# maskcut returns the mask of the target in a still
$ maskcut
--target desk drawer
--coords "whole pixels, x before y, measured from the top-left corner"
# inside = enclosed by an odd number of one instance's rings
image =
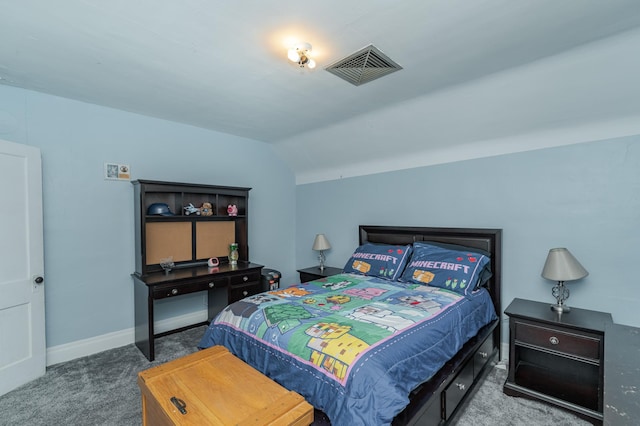
[[[205,290],[228,286],[228,277],[222,277],[214,278],[206,277],[206,279],[200,279],[196,281],[179,282],[157,286],[154,286],[152,290],[152,297],[155,299],[161,299]]]
[[[260,281],[261,275],[260,271],[254,271],[248,272],[242,274],[234,275],[230,277],[230,285],[246,284],[253,281]]]
[[[229,293],[228,295],[229,299],[229,303],[235,302],[249,296],[260,293],[262,289],[261,283],[259,282],[252,282],[245,285],[240,285],[234,286],[229,288]]]
[[[596,360],[600,360],[600,339],[596,336],[591,337],[583,335],[579,335],[573,334],[569,331],[562,331],[558,329],[537,326],[517,321],[515,325],[515,337],[516,341],[563,353],[572,356],[576,356]]]

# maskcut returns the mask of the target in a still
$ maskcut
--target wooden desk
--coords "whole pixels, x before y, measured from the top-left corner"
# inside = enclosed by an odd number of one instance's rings
[[[604,380],[604,425],[615,426],[636,425],[640,424],[640,328],[616,324],[609,324],[605,331],[605,357]]]
[[[262,292],[261,271],[263,266],[247,262],[240,261],[236,267],[225,263],[215,268],[209,268],[205,266],[172,270],[170,273],[156,272],[145,275],[133,274],[134,286],[135,316],[135,344],[151,362],[155,359],[155,338],[160,337],[190,328],[208,324],[211,319],[229,304],[248,296]],[[201,291],[208,291],[208,320],[178,329],[156,334],[154,330],[154,305],[156,300],[175,297]]]

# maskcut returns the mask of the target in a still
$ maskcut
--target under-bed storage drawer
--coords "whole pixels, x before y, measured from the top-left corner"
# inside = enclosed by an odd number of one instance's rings
[[[444,406],[445,420],[448,420],[464,396],[465,396],[473,382],[474,374],[474,363],[470,360],[456,377],[444,391]]]
[[[491,333],[485,340],[475,353],[474,356],[474,377],[477,377],[480,373],[482,369],[490,359],[494,349],[493,340],[493,333]]]

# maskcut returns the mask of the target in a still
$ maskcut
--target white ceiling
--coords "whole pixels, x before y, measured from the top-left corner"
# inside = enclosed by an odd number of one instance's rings
[[[427,96],[435,100],[440,92],[506,69],[518,67],[640,26],[640,0],[302,0],[241,0],[231,1],[191,0],[0,0],[0,83],[169,120],[276,144],[284,142],[290,147],[298,136],[377,112]],[[325,71],[324,67],[372,43],[405,69],[357,87]],[[285,58],[292,39],[313,44],[317,69],[300,69]],[[292,168],[302,170],[305,161]]]

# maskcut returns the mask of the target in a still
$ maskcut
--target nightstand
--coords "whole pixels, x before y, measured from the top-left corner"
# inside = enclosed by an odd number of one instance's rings
[[[596,424],[602,424],[603,412],[604,332],[606,325],[612,323],[612,316],[608,313],[586,310],[572,307],[569,313],[558,314],[550,309],[550,304],[519,299],[515,299],[504,312],[509,318],[509,369],[508,376],[503,388],[504,394],[540,400],[574,412],[581,417]]]
[[[338,268],[325,266],[323,271],[321,271],[319,266],[315,266],[309,268],[301,269],[297,271],[300,275],[300,282],[307,282],[315,280],[342,273],[342,269]]]

